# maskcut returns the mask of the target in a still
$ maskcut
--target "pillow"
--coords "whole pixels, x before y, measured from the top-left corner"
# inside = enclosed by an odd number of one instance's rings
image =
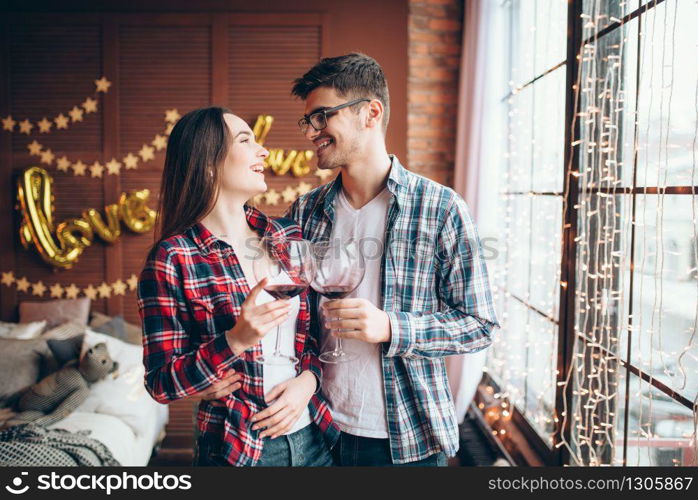
[[[34,384],[53,369],[55,363],[45,340],[41,339],[24,340],[10,339],[0,339],[0,387],[0,407],[10,406],[21,391]]]
[[[91,385],[89,397],[84,401],[76,411],[99,413],[117,417],[129,426],[138,437],[142,436],[144,423],[153,418],[153,407],[160,405],[151,399],[144,386],[144,367],[142,362],[143,348],[119,340],[113,337],[87,329],[85,337],[85,347],[88,348],[100,342],[107,342],[107,348],[111,357],[120,364],[116,377],[109,377]]]
[[[41,338],[46,339],[67,339],[79,335],[84,335],[85,331],[85,326],[74,322],[67,322],[50,329],[41,335]]]
[[[44,301],[22,301],[19,306],[20,322],[25,323],[35,321],[46,320],[48,328],[52,328],[68,321],[72,321],[87,326],[90,306],[90,299],[86,297],[77,299],[63,299]]]
[[[91,347],[101,342],[106,343],[109,354],[114,361],[118,361],[120,369],[135,366],[142,365],[143,350],[142,347],[132,345],[115,338],[95,331],[89,328],[85,329],[85,335],[82,348],[84,352]]]
[[[100,312],[95,311],[91,313],[91,318],[89,326],[92,330],[114,336],[132,344],[138,345],[142,345],[142,330],[140,326],[130,323],[125,321],[121,315],[118,315],[113,318]],[[123,336],[112,334],[111,329],[115,326],[120,333],[121,329],[121,324],[123,324]],[[107,325],[111,325],[105,329],[102,329]],[[114,326],[112,322],[117,323]]]
[[[93,311],[90,315],[89,327],[94,330],[95,328],[103,325],[112,320],[112,317],[97,311]]]
[[[48,339],[47,344],[53,356],[60,367],[74,360],[78,360],[81,354],[84,334],[66,338],[68,339]]]
[[[125,330],[126,338],[129,343],[137,345],[142,347],[142,327],[138,325],[127,322],[125,322]]]
[[[125,322],[122,316],[117,315],[105,323],[99,326],[92,326],[91,324],[91,329],[99,333],[105,334],[124,341],[126,340],[125,326]]]
[[[24,340],[38,338],[46,327],[47,323],[44,319],[41,321],[37,321],[26,323],[14,323],[0,322],[0,338],[19,339]]]

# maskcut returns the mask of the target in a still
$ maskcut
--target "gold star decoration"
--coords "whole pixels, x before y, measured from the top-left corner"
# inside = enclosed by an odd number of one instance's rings
[[[68,157],[64,156],[58,159],[57,160],[57,169],[60,171],[67,172],[70,166],[70,161],[66,158]]]
[[[69,113],[70,117],[73,122],[83,121],[83,115],[84,111],[80,108],[76,106],[74,106]]]
[[[17,122],[13,119],[11,115],[6,116],[8,117],[2,119],[3,127],[3,129],[9,131],[13,131],[14,128]]]
[[[99,163],[99,162],[96,161],[89,167],[91,174],[92,177],[99,177],[101,178],[103,176],[104,166]]]
[[[53,298],[61,298],[64,292],[64,288],[58,283],[56,283],[50,287],[50,297]]]
[[[106,165],[107,170],[108,174],[113,175],[118,175],[120,172],[121,167],[121,163],[119,162],[114,158],[111,159]]]
[[[106,93],[111,85],[111,82],[106,79],[106,77],[102,76],[100,80],[95,80],[94,82],[96,86],[96,91],[98,92],[102,92]]]
[[[55,156],[50,149],[46,149],[48,150],[45,150],[40,153],[41,157],[41,162],[50,165],[53,161],[55,157]]]
[[[181,117],[177,109],[169,109],[171,110],[166,110],[165,115],[165,121],[169,123],[173,124],[178,121]]]
[[[54,120],[56,124],[56,128],[59,129],[67,129],[68,127],[69,121],[68,117],[67,117],[61,113]]]
[[[41,153],[42,145],[35,140],[33,142],[27,145],[30,155],[35,156],[39,155]]]
[[[87,286],[89,287],[84,288],[83,291],[84,295],[92,300],[96,300],[97,296],[97,289],[91,284]]]
[[[25,278],[27,277],[22,277],[22,278],[16,281],[16,286],[18,291],[25,292],[27,292],[29,288],[30,284],[30,282]]]
[[[273,206],[278,205],[278,203],[280,198],[280,194],[274,189],[269,189],[265,194],[265,199],[267,204]]]
[[[106,298],[110,297],[111,293],[111,288],[107,283],[103,282],[102,283],[97,289],[99,293],[100,298]]]
[[[138,157],[129,152],[127,156],[123,158],[123,162],[127,170],[129,169],[133,169],[137,168],[138,158]]]
[[[112,284],[113,294],[116,295],[125,295],[127,285],[122,281],[122,280],[118,279]]]
[[[292,202],[297,198],[296,191],[292,186],[287,186],[281,193],[284,203],[288,203]]]
[[[40,297],[45,296],[48,290],[51,298],[61,299],[64,295],[67,299],[75,299],[80,295],[81,289],[72,282],[69,286],[65,286],[60,283],[55,283],[48,288],[41,280],[35,283],[29,282],[26,277],[17,279],[12,271],[0,273],[0,284],[10,287],[14,284],[18,291],[27,293],[31,290],[32,295]],[[118,295],[124,296],[127,291],[135,291],[138,285],[138,278],[135,274],[131,274],[129,278],[125,280],[117,279],[111,286],[104,281],[97,287],[91,284],[82,290],[84,295],[92,300],[99,298],[107,298]]]
[[[42,133],[49,133],[52,126],[52,122],[50,121],[45,117],[40,121],[37,124],[39,128],[39,132]]]
[[[296,187],[299,196],[301,196],[305,194],[310,191],[313,187],[309,184],[305,182],[302,182],[298,184],[297,189]]]
[[[20,133],[24,133],[28,135],[30,134],[33,127],[33,124],[27,119],[26,119],[19,123]]]
[[[32,284],[32,295],[41,297],[42,296],[43,296],[46,290],[46,286],[41,282],[43,281],[39,281],[36,283]]]
[[[174,127],[174,124],[170,123],[166,128],[165,133],[168,137],[170,135]]]
[[[325,180],[333,175],[333,170],[329,169],[318,169],[320,168],[316,169],[314,174],[318,177],[324,182]]]
[[[79,293],[80,289],[73,283],[72,283],[67,287],[65,288],[65,292],[67,300],[68,299],[76,299]]]
[[[144,161],[148,161],[154,159],[154,148],[150,146],[144,144],[138,154],[140,155],[143,160]]]
[[[136,289],[138,282],[138,277],[134,274],[132,274],[127,281],[128,286],[131,291]]]
[[[72,167],[75,176],[84,176],[86,171],[87,165],[82,162],[82,161],[79,160],[73,164]]]
[[[155,148],[158,152],[159,151],[165,148],[167,144],[167,138],[159,134],[157,134],[154,139],[151,143]]]
[[[97,110],[97,102],[96,100],[89,97],[82,103],[82,106],[86,113],[90,113],[98,111]]]
[[[257,195],[252,199],[252,201],[253,205],[258,206],[262,203],[264,196],[264,194],[262,193]]]
[[[11,271],[9,272],[3,272],[0,281],[3,285],[10,287],[15,281],[14,273]]]

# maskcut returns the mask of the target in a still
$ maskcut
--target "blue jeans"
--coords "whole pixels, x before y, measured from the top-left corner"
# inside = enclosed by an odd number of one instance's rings
[[[318,467],[334,465],[332,456],[319,428],[315,423],[311,423],[302,429],[293,433],[280,436],[273,440],[269,437],[264,437],[262,456],[255,466],[270,467]],[[222,456],[211,452],[200,440],[195,465],[200,466],[223,466],[230,465]]]
[[[444,452],[439,452],[424,459],[404,464],[394,464],[391,455],[389,441],[388,439],[379,439],[356,436],[342,432],[339,439],[332,450],[336,465],[342,466],[412,466],[435,467],[442,467],[447,465],[447,458]]]

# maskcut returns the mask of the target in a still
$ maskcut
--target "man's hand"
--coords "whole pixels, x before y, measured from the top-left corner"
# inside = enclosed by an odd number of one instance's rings
[[[206,400],[211,401],[211,404],[215,406],[224,406],[224,403],[215,400],[218,400],[241,388],[241,375],[233,370],[229,370],[223,377],[223,378],[206,389],[189,397],[190,399],[197,400]]]
[[[325,326],[335,337],[360,340],[371,343],[391,342],[391,327],[387,313],[376,307],[368,300],[359,298],[349,298],[330,301],[323,303],[322,307],[324,312]]]
[[[265,401],[271,404],[267,408],[253,416],[251,420],[254,424],[251,430],[265,429],[260,435],[260,439],[269,436],[273,439],[289,431],[298,420],[308,404],[317,387],[317,379],[311,371],[305,371],[296,377],[276,385],[265,397]]]

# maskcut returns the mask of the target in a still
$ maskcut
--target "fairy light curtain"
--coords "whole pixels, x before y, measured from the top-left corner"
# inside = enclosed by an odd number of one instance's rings
[[[698,320],[697,147],[698,86],[697,43],[698,3],[680,0],[619,1],[601,0],[567,1],[513,0],[501,3],[497,22],[510,34],[508,41],[492,48],[493,74],[507,74],[506,88],[494,81],[489,102],[492,112],[482,160],[491,167],[480,178],[479,225],[496,257],[489,261],[499,314],[503,323],[488,357],[487,368],[503,408],[514,405],[553,455],[570,465],[698,465],[697,437],[698,357],[696,330]],[[568,13],[579,23],[575,38],[577,61],[567,59]],[[571,263],[574,275],[561,280],[561,270]],[[493,418],[506,418],[500,411]]]

